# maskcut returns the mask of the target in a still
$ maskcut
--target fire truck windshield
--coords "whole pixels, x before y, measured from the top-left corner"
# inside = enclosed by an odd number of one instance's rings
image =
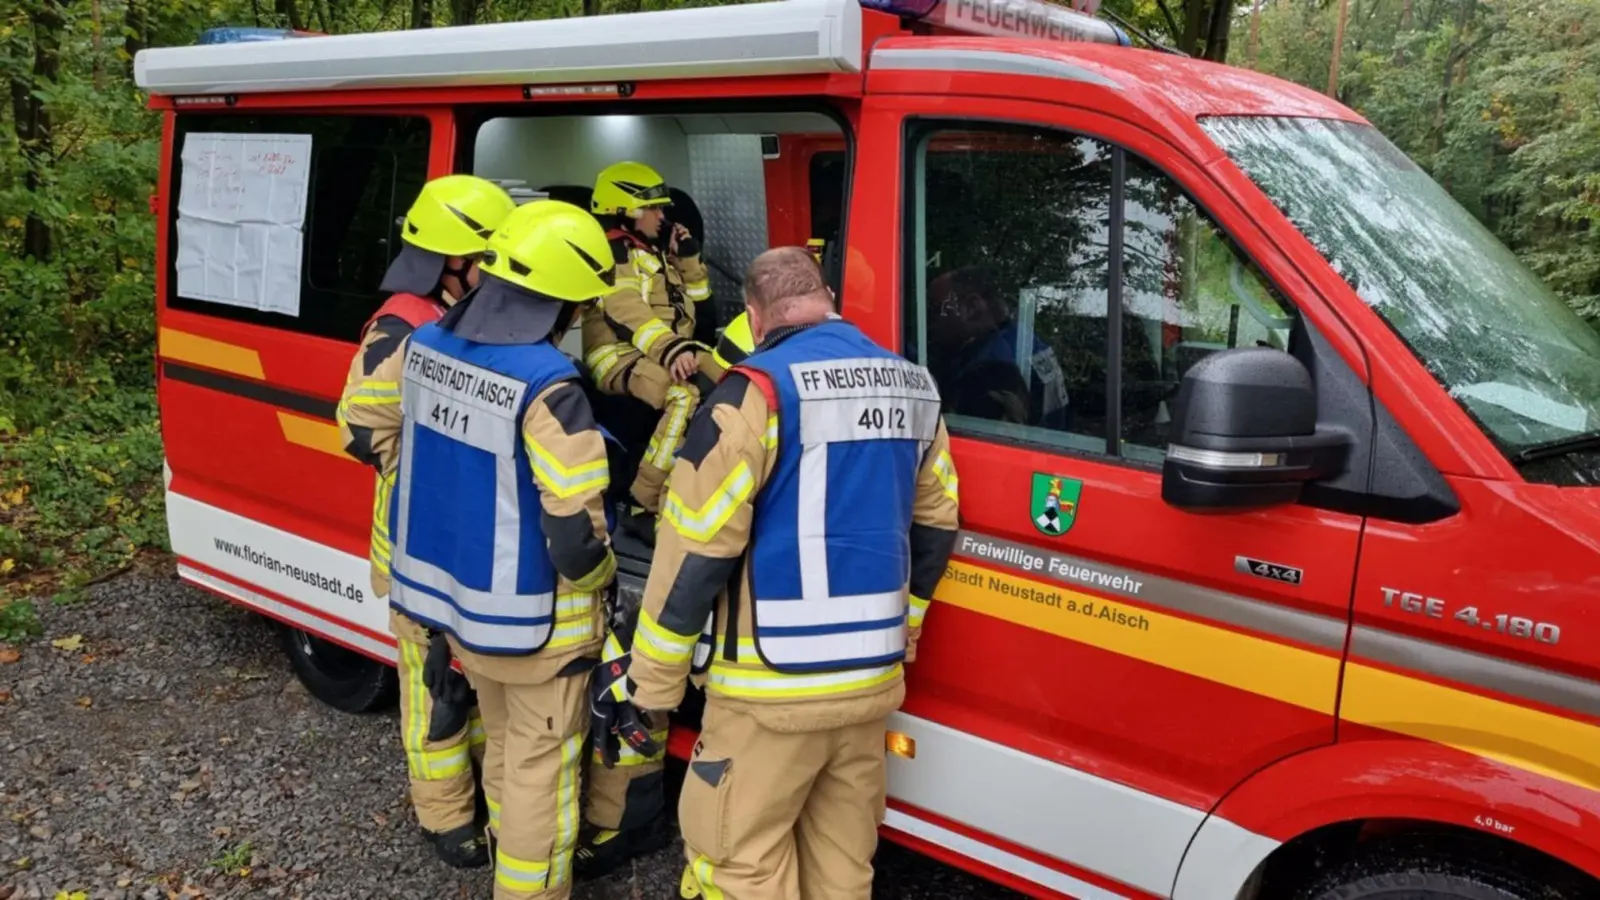
[[[1371,126],[1344,121],[1279,117],[1215,117],[1202,120],[1203,127],[1323,255],[1360,296],[1388,322],[1446,388],[1510,455],[1600,429],[1600,335],[1422,170]]]

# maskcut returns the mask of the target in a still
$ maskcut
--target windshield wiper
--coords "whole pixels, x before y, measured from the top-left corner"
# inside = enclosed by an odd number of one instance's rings
[[[1600,449],[1600,429],[1529,446],[1517,452],[1512,459],[1517,463],[1525,463],[1564,455],[1574,452],[1592,449]]]

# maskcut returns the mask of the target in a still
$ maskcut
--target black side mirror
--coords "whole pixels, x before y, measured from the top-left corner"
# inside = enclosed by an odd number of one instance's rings
[[[1162,498],[1172,506],[1193,510],[1256,508],[1296,502],[1305,483],[1340,472],[1351,447],[1351,437],[1341,430],[1317,427],[1317,393],[1310,375],[1301,362],[1283,351],[1267,348],[1239,348],[1214,353],[1192,366],[1184,375],[1176,398],[1173,436],[1163,467]]]

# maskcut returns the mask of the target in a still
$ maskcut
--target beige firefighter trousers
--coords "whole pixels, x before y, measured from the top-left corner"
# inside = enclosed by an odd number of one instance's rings
[[[713,696],[706,705],[701,736],[692,757],[680,801],[679,814],[688,865],[683,878],[683,896],[719,900],[870,900],[873,873],[872,860],[885,808],[885,718],[826,731],[785,733],[765,729],[749,716],[723,708]]]
[[[483,785],[490,816],[490,834],[495,841],[495,900],[566,900],[571,894],[573,857],[580,825],[579,799],[583,749],[589,718],[586,677],[559,677],[539,684],[511,684],[492,681],[468,668],[467,673],[477,695],[487,741],[484,760]]]
[[[426,644],[397,635],[402,741],[407,761],[411,800],[421,827],[435,833],[443,833],[472,823],[475,817],[475,799],[477,784],[472,762],[482,760],[486,737],[479,715],[470,716],[469,725],[445,740],[436,742],[426,740],[433,702],[423,681],[422,672],[428,649]]]
[[[626,393],[662,412],[641,460],[631,490],[634,499],[652,514],[659,512],[662,491],[687,430],[688,424],[700,401],[700,390],[692,383],[676,383],[668,371],[647,357],[640,356],[630,365],[619,365],[605,381],[599,384],[600,390],[614,394]],[[708,352],[698,353],[700,372],[715,382],[724,372]]]

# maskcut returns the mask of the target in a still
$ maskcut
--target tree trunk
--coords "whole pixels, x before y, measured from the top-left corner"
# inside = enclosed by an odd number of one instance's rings
[[[290,29],[303,30],[304,26],[295,0],[275,0],[275,10],[281,21],[286,23]]]
[[[1251,18],[1249,54],[1249,68],[1253,69],[1257,68],[1259,43],[1259,23],[1262,0],[1254,0]]]
[[[1449,43],[1441,78],[1440,89],[1432,131],[1430,135],[1430,155],[1437,155],[1442,149],[1452,86],[1456,80],[1456,70],[1469,48],[1465,38],[1477,0],[1457,0],[1456,21],[1451,31]]]
[[[1213,0],[1210,23],[1207,36],[1204,59],[1221,62],[1226,60],[1231,29],[1234,0]]]
[[[148,44],[147,25],[141,4],[142,0],[126,0],[123,28],[124,32],[124,50],[127,55],[126,66],[126,79],[131,83],[133,79],[133,58]]]
[[[410,23],[412,29],[432,27],[433,21],[431,0],[412,0],[412,7]]]
[[[469,25],[476,24],[478,17],[478,0],[450,0],[451,16],[453,25]]]
[[[1406,55],[1404,42],[1407,34],[1412,30],[1414,12],[1413,7],[1413,0],[1403,0],[1396,41],[1394,60],[1394,66],[1401,67],[1406,64]]]
[[[39,195],[45,187],[45,174],[51,169],[53,152],[53,132],[50,111],[34,93],[41,87],[53,84],[60,70],[60,39],[64,21],[61,8],[55,0],[40,0],[30,13],[33,41],[33,64],[30,73],[13,75],[10,87],[15,131],[25,168],[24,187],[30,194]],[[53,250],[53,236],[50,225],[31,209],[24,223],[24,256],[40,260],[49,259]]]
[[[1179,39],[1178,49],[1192,56],[1198,54],[1202,28],[1205,22],[1205,14],[1207,7],[1207,0],[1186,0],[1185,7],[1185,24],[1183,33]]]
[[[582,15],[587,16],[594,16],[600,14],[600,0],[582,0]]]
[[[1326,93],[1331,97],[1337,98],[1337,92],[1345,33],[1349,9],[1349,0],[1339,0],[1339,7],[1334,37],[1327,89]]]

